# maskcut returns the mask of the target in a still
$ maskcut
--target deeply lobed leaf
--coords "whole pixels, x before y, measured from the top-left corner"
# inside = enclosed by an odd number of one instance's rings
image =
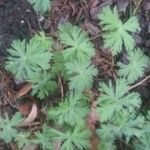
[[[101,82],[99,91],[101,92],[101,95],[98,100],[98,103],[100,107],[98,107],[98,112],[100,116],[101,122],[104,122],[109,120],[113,120],[116,116],[120,112],[128,110],[130,112],[134,112],[132,111],[140,107],[141,101],[139,94],[134,92],[130,93],[128,93],[128,84],[126,80],[124,79],[117,79],[114,84],[114,87],[113,85],[111,81],[110,81],[108,85],[106,83],[102,83]]]
[[[70,90],[74,90],[75,92],[80,93],[84,91],[86,89],[90,89],[92,87],[94,75],[95,77],[97,74],[97,70],[93,65],[92,66],[90,62],[83,63],[75,62],[71,62],[66,64],[67,73],[69,77],[69,86]]]
[[[149,58],[143,54],[143,52],[139,49],[135,49],[135,50],[128,52],[128,57],[127,57],[129,62],[128,64],[124,64],[120,62],[119,61],[118,66],[121,68],[118,71],[119,76],[121,76],[127,78],[127,80],[131,83],[135,82],[137,80],[144,75],[145,68],[146,68],[149,62]]]
[[[83,98],[82,96],[77,95],[73,96],[75,95],[71,95],[62,102],[60,102],[58,107],[50,108],[48,112],[50,118],[53,118],[55,121],[57,118],[58,123],[61,124],[67,123],[68,124],[73,126],[74,125],[80,124],[84,124],[85,120],[85,118],[87,115],[89,110],[88,107],[82,104]]]
[[[8,117],[4,118],[0,118],[0,127],[1,131],[0,134],[0,138],[2,139],[7,143],[11,142],[13,139],[14,138],[19,134],[17,130],[15,128],[20,122],[21,124],[22,118],[20,113],[16,113],[10,120]]]
[[[6,69],[10,71],[14,74],[17,79],[28,79],[28,76],[41,71],[41,70],[45,70],[49,68],[50,67],[49,62],[52,56],[52,54],[48,49],[52,47],[50,47],[52,43],[50,38],[46,37],[45,37],[44,33],[40,33],[39,35],[35,35],[28,43],[24,40],[23,41],[17,40],[13,41],[13,42],[10,49],[8,49],[8,51],[10,55],[7,59],[6,65]]]
[[[135,44],[134,38],[132,36],[129,32],[136,32],[140,29],[137,17],[134,16],[130,18],[124,24],[119,18],[117,9],[115,6],[112,10],[110,7],[111,6],[106,6],[99,15],[100,23],[102,25],[102,29],[104,32],[103,39],[104,37],[104,46],[112,50],[112,54],[115,55],[116,55],[122,51],[123,44],[125,46],[126,50],[130,51],[131,50],[134,48]]]
[[[53,134],[54,139],[58,140],[62,140],[63,142],[62,147],[61,145],[61,150],[75,150],[77,149],[82,150],[90,148],[90,141],[89,139],[91,135],[91,133],[88,129],[84,129],[82,126],[76,125],[78,126],[75,126],[73,130],[71,129],[66,132],[62,132],[55,129],[51,129],[52,134]]]
[[[45,71],[43,72],[42,72],[38,74],[29,76],[29,79],[32,83],[32,90],[33,88],[32,93],[33,95],[37,95],[38,98],[43,99],[50,94],[53,95],[57,88],[57,84],[55,80],[53,78],[51,74]]]
[[[64,52],[63,50],[63,55],[65,59],[71,61],[76,60],[80,62],[84,62],[90,60],[91,58],[95,53],[93,46],[93,45],[90,41],[88,37],[86,32],[82,31],[81,28],[80,28],[69,23],[65,23],[67,24],[60,25],[59,28],[59,35],[61,43],[65,45],[66,46]]]
[[[26,0],[32,5],[33,5],[34,10],[39,13],[42,14],[43,14],[50,8],[51,2],[50,0]]]

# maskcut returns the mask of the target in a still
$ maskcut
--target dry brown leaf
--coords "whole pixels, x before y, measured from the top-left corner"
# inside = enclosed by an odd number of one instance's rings
[[[62,141],[58,140],[54,140],[53,143],[53,149],[56,150],[60,150],[62,143]]]
[[[26,145],[21,149],[24,150],[39,150],[38,145],[39,144],[28,144],[30,145]]]
[[[32,123],[35,119],[37,117],[38,111],[36,104],[33,104],[30,114],[28,116],[19,126],[27,126],[31,124],[29,123]]]
[[[91,130],[92,134],[92,136],[90,140],[91,141],[91,145],[92,145],[90,149],[91,150],[98,150],[98,147],[99,139],[96,133],[96,129],[95,125],[99,118],[98,117],[98,116],[96,112],[97,103],[98,102],[94,101],[91,106],[91,109],[87,119],[87,127]]]
[[[26,116],[28,116],[29,115],[32,108],[33,102],[28,102],[19,106],[18,107],[18,108],[21,113],[22,114]]]
[[[28,83],[26,84],[16,93],[16,97],[19,98],[23,96],[28,93],[31,89],[32,87],[32,83]]]

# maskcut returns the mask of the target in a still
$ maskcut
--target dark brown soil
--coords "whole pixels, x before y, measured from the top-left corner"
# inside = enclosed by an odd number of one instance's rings
[[[12,40],[17,38],[22,39],[30,35],[30,33],[31,33],[29,29],[32,28],[35,30],[39,29],[38,28],[37,18],[35,12],[34,14],[26,0],[0,0],[0,43],[1,41],[0,50],[0,55],[1,57],[5,55],[6,53],[6,48],[8,48]]]

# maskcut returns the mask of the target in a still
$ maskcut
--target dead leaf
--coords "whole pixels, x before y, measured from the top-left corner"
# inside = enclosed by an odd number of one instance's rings
[[[89,114],[87,120],[87,127],[91,130],[92,134],[92,136],[90,140],[91,141],[91,145],[92,145],[90,149],[91,150],[98,150],[98,147],[99,139],[96,133],[96,126],[95,128],[96,122],[97,122],[99,118],[96,112],[97,103],[95,100],[92,104],[90,113]]]
[[[28,93],[31,89],[32,87],[32,83],[28,83],[26,84],[16,93],[16,97],[19,98],[23,96]]]
[[[84,24],[84,28],[92,35],[94,36],[99,34],[100,33],[100,29],[93,24],[89,22],[85,22]]]
[[[38,144],[28,144],[30,145],[26,145],[21,149],[24,150],[38,150]]]
[[[54,140],[53,143],[53,149],[56,150],[60,150],[62,143],[62,141],[60,140]]]
[[[27,126],[31,124],[29,123],[31,123],[36,119],[38,112],[38,110],[36,104],[33,104],[32,109],[29,115],[28,116],[19,126]]]
[[[26,116],[29,115],[33,104],[33,102],[28,102],[19,106],[18,107],[18,108],[21,113],[22,114]]]

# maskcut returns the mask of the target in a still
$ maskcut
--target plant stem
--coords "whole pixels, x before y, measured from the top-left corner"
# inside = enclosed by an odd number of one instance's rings
[[[133,15],[135,15],[142,1],[143,0],[139,0],[137,3],[137,4],[133,12]]]
[[[150,75],[146,77],[141,81],[134,85],[129,87],[128,91],[129,91],[136,87],[140,85],[149,79],[150,79]]]

